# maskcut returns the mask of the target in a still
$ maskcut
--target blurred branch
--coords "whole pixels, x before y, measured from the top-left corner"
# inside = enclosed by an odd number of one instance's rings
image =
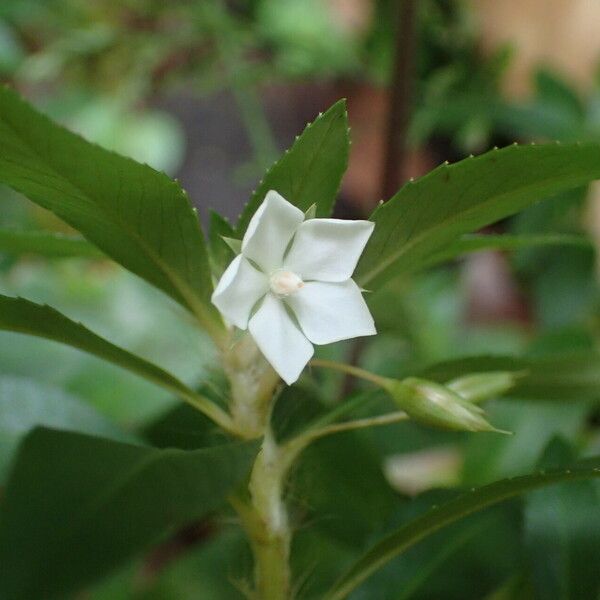
[[[386,121],[384,158],[381,185],[381,198],[388,199],[397,191],[401,184],[405,172],[407,148],[407,135],[412,109],[417,31],[417,0],[401,0],[397,11],[398,17],[397,26],[394,64],[388,102],[388,112]]]
[[[412,111],[412,107],[417,39],[417,0],[399,0],[395,38],[395,50],[393,71],[389,90],[388,109],[386,120],[384,154],[380,193],[380,198],[386,200],[392,197],[401,185],[403,176],[406,172],[407,153],[408,149],[407,136]],[[360,338],[352,344],[349,360],[350,364],[358,364],[366,346],[366,338]],[[354,391],[355,381],[351,375],[346,375],[342,387],[342,398]]]

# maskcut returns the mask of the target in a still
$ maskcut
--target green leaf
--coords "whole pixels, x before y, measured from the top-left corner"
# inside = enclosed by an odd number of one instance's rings
[[[563,245],[591,247],[591,241],[583,236],[578,235],[562,234],[518,235],[487,235],[467,234],[450,243],[443,249],[429,256],[423,266],[430,267],[456,258],[465,254],[477,252],[484,250],[516,250],[533,247]]]
[[[197,216],[182,189],[165,175],[150,168],[96,146],[55,124],[19,98],[16,92],[0,86],[0,181],[57,215],[118,263],[163,291],[196,315],[202,324],[215,334],[221,327],[220,317],[210,302],[212,284],[205,245]]]
[[[81,237],[41,231],[0,230],[0,252],[17,255],[24,254],[37,254],[45,257],[60,258],[76,257],[99,258],[103,256],[100,251]]]
[[[227,415],[218,407],[202,396],[194,392],[176,378],[157,366],[111,343],[87,329],[82,324],[72,321],[51,307],[39,305],[21,298],[13,298],[0,295],[0,330],[11,331],[40,337],[62,343],[79,349],[132,372],[176,394],[187,401],[225,427],[227,427],[229,420]]]
[[[307,211],[312,205],[316,203],[316,216],[325,217],[331,214],[340,183],[347,166],[349,150],[349,142],[347,112],[345,100],[340,100],[308,126],[291,147],[282,157],[266,174],[243,211],[236,228],[236,237],[242,237],[252,216],[264,199],[267,192],[272,189],[303,211]]]
[[[421,269],[429,257],[457,239],[460,235],[474,231],[515,213],[536,202],[561,191],[580,186],[600,177],[600,144],[512,146],[467,159],[453,165],[444,164],[418,180],[407,184],[390,200],[375,211],[371,218],[376,224],[375,230],[357,269],[357,281],[369,289],[375,289],[393,277]]]
[[[440,382],[444,382],[466,374],[491,371],[515,371],[521,373],[514,386],[506,395],[523,399],[569,401],[600,399],[600,356],[593,352],[571,352],[539,357],[480,356],[469,357],[442,362],[425,369],[422,375]]]
[[[41,425],[57,429],[86,433],[120,441],[133,442],[135,438],[121,430],[93,408],[75,397],[55,387],[24,378],[4,376],[0,378],[0,485],[4,482],[8,466],[12,460],[21,439],[34,428]]]
[[[576,466],[570,469],[561,469],[548,472],[541,472],[521,477],[504,480],[476,489],[475,488],[407,523],[377,543],[362,556],[338,581],[326,597],[326,600],[342,600],[372,574],[395,557],[413,546],[423,539],[445,527],[471,514],[508,499],[541,487],[557,483],[600,477],[600,459],[596,459],[583,466]]]
[[[30,600],[34,598],[53,598],[75,592],[82,586],[97,579],[165,535],[219,507],[230,492],[245,479],[256,451],[256,444],[237,443],[190,452],[136,446],[74,433],[38,429],[25,438],[7,486],[0,516],[0,597],[6,600]]]
[[[600,572],[597,567],[597,558],[600,554],[600,488],[592,481],[581,481],[573,484],[563,484],[534,492],[527,497],[524,522],[525,544],[532,569],[532,577],[536,590],[536,598],[543,600],[553,600],[557,598],[572,598],[580,600],[597,600],[600,592]],[[539,467],[544,468],[563,466],[573,460],[571,448],[556,438],[547,448]]]

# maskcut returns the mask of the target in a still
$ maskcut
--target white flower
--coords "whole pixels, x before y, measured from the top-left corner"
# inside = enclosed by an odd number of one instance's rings
[[[229,322],[243,330],[248,329],[264,356],[287,384],[295,382],[314,353],[313,344],[319,345],[376,333],[373,319],[358,287],[351,276],[374,227],[373,222],[358,220],[320,219],[305,219],[305,214],[275,191],[269,191],[251,220],[242,242],[241,252],[226,269],[213,294],[212,301]]]

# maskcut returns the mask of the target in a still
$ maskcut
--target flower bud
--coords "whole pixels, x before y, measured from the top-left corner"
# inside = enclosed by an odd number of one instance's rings
[[[471,374],[455,379],[445,384],[446,387],[457,394],[463,399],[472,403],[478,403],[504,394],[514,386],[519,378],[523,376],[523,372],[496,371],[498,372],[486,372]]]
[[[440,428],[461,431],[499,431],[486,421],[481,408],[465,400],[454,391],[443,385],[423,379],[413,377],[402,380],[387,380],[384,386],[399,407],[417,422]]]

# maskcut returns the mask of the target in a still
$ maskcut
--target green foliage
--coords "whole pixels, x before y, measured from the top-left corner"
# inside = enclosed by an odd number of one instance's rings
[[[308,126],[282,158],[268,171],[244,209],[236,228],[237,237],[242,237],[252,216],[269,190],[273,189],[304,212],[316,203],[316,216],[325,217],[331,213],[341,180],[347,166],[349,147],[348,122],[345,101],[340,100]]]
[[[41,337],[75,347],[135,373],[176,393],[188,395],[192,392],[181,382],[158,367],[112,344],[89,330],[79,323],[74,322],[50,307],[36,304],[21,298],[12,298],[0,295],[0,329]]]
[[[597,496],[597,483],[580,480],[598,476],[597,459],[568,468],[574,457],[543,463],[557,470],[505,480],[532,471],[549,439],[559,432],[595,455],[590,416],[599,398],[600,360],[594,350],[598,326],[590,319],[597,290],[591,283],[593,247],[572,215],[582,203],[583,187],[600,175],[599,144],[511,147],[442,167],[406,186],[372,215],[377,226],[358,270],[361,283],[371,290],[397,279],[371,302],[382,335],[369,341],[363,364],[386,378],[371,374],[369,382],[397,380],[396,401],[415,419],[391,426],[386,414],[398,407],[381,390],[348,393],[347,383],[324,371],[317,360],[298,386],[254,388],[265,367],[252,352],[227,354],[238,338],[224,339],[225,328],[209,301],[213,285],[230,261],[253,214],[269,189],[275,189],[306,212],[329,216],[348,160],[348,127],[345,103],[340,101],[313,122],[262,180],[235,228],[217,213],[211,214],[207,246],[184,192],[164,175],[92,145],[48,121],[4,88],[0,93],[0,180],[60,217],[85,237],[0,229],[0,251],[11,256],[1,267],[0,329],[44,338],[78,349],[135,374],[188,402],[180,406],[166,400],[137,420],[132,414],[150,399],[144,388],[124,387],[95,365],[77,366],[74,381],[52,373],[71,357],[57,349],[29,357],[7,332],[0,343],[0,371],[34,375],[40,384],[0,377],[0,474],[12,467],[0,509],[0,597],[15,600],[85,593],[93,598],[171,599],[200,594],[219,600],[238,597],[228,578],[247,578],[253,569],[241,533],[210,525],[215,535],[138,586],[136,565],[141,553],[189,522],[219,510],[229,496],[254,542],[269,548],[272,519],[285,530],[286,515],[280,497],[284,489],[295,536],[291,558],[298,598],[321,598],[348,564],[355,563],[326,597],[340,600],[378,570],[355,597],[382,597],[401,586],[400,596],[464,598],[464,581],[476,577],[469,599],[507,582],[533,586],[541,598],[554,587],[582,597],[598,583],[586,567],[597,552],[595,534],[583,540],[584,519],[567,514],[569,505],[591,513]],[[455,269],[424,271],[465,254],[488,249],[517,251],[516,262],[524,281],[533,281],[533,303],[548,329],[557,324],[573,327],[535,338],[527,328],[492,333],[463,319],[461,304],[468,304]],[[118,328],[110,318],[95,320],[107,305],[81,301],[89,292],[80,274],[108,267],[102,286],[112,287],[121,271],[87,260],[43,262],[45,257],[110,257],[188,309],[212,335],[222,354],[213,354],[200,343],[186,353],[182,331],[195,333],[180,308],[172,316],[181,326],[173,333],[168,319],[146,315],[136,296],[114,296],[112,307],[122,311]],[[227,443],[229,435],[245,436],[238,424],[250,415],[227,413],[232,395],[271,408],[259,465],[246,479],[259,444]],[[54,380],[77,393],[99,383],[114,404],[123,405],[129,434],[74,398],[40,382]],[[505,236],[472,233],[562,191],[579,188],[547,212],[532,212]],[[493,424],[515,432],[515,436],[478,436],[420,428],[419,421],[473,430],[490,429],[478,402],[491,400],[484,408]],[[475,513],[507,499],[559,481],[561,486],[534,493],[525,500],[525,538],[519,537],[522,514],[517,503],[478,517]],[[578,112],[572,97],[554,81],[538,83],[565,111]],[[500,338],[515,354],[437,361],[479,348],[498,350]],[[299,434],[320,430],[332,435],[305,449],[293,470]],[[118,347],[65,315],[74,314],[100,331],[124,329]],[[452,490],[433,490],[433,485],[485,485],[457,498]],[[48,294],[44,284],[22,284],[51,274],[60,294]],[[349,360],[342,343],[319,356]],[[63,307],[64,314],[45,305],[10,296],[18,293]],[[376,432],[339,432],[345,428],[371,425],[381,416]],[[96,591],[89,587],[120,566],[123,570]],[[398,573],[379,568],[401,554]],[[564,538],[552,529],[557,513],[566,526]],[[73,264],[82,270],[73,278],[56,274]],[[528,557],[532,570],[518,570],[519,552]],[[553,257],[542,275],[535,256]],[[408,464],[402,481],[389,465]],[[374,536],[392,532],[364,554]],[[453,571],[448,577],[430,581],[443,567]],[[94,392],[81,397],[104,409]],[[33,267],[19,255],[38,254]],[[156,364],[122,348],[128,347],[156,360]],[[224,354],[221,371],[211,365]],[[574,302],[585,287],[584,305]]]
[[[0,181],[22,193],[41,206],[48,209],[84,235],[87,239],[120,264],[163,291],[196,315],[204,326],[214,331],[219,328],[220,318],[210,303],[212,287],[206,250],[196,214],[192,209],[183,190],[166,176],[150,168],[102,149],[56,125],[29,106],[7,88],[0,88]]]
[[[72,346],[133,372],[177,395],[211,417],[223,427],[228,428],[228,418],[225,412],[201,395],[194,392],[173,376],[155,365],[105,340],[87,329],[82,325],[69,319],[57,311],[47,306],[41,306],[20,298],[11,298],[0,295],[0,329],[42,337]]]
[[[562,146],[557,144],[541,146],[510,146],[501,150],[493,150],[481,156],[469,158],[453,165],[444,164],[419,180],[408,183],[391,199],[375,211],[371,218],[376,224],[375,231],[357,268],[357,278],[366,288],[375,289],[390,279],[401,274],[420,270],[432,255],[457,239],[460,235],[471,232],[511,215],[544,198],[564,190],[580,186],[600,177],[600,146],[596,144]]]
[[[0,516],[0,562],[2,566],[0,594],[8,600],[28,600],[41,597],[52,598],[77,591],[83,585],[107,573],[121,562],[188,522],[201,518],[221,505],[226,497],[246,476],[256,450],[255,444],[238,443],[190,452],[130,445],[75,433],[36,429],[23,443],[7,486]]]
[[[566,469],[559,469],[501,481],[478,489],[474,489],[459,497],[429,511],[420,517],[407,523],[376,544],[346,572],[326,597],[329,600],[341,600],[375,571],[394,557],[434,532],[468,515],[513,497],[539,488],[557,483],[600,477],[600,461],[596,459],[593,463]]]

